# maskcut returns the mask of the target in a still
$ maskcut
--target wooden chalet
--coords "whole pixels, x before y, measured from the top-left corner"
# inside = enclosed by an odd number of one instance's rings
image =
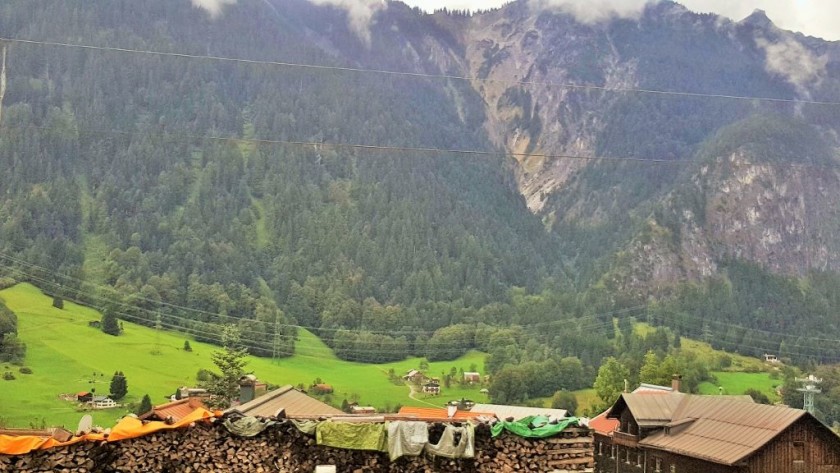
[[[745,396],[703,396],[674,392],[654,394],[644,392],[623,394],[606,415],[595,419],[597,472],[606,473],[840,473],[840,438],[805,410],[754,403]],[[599,434],[599,422],[604,424]]]

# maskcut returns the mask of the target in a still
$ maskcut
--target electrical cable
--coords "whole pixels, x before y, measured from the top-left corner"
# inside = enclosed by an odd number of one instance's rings
[[[90,50],[154,56],[171,57],[182,59],[196,59],[254,65],[264,65],[305,69],[320,71],[335,71],[418,78],[455,80],[469,82],[526,86],[538,86],[622,93],[632,93],[699,98],[706,98],[798,104],[840,106],[840,102],[794,99],[726,94],[712,94],[639,88],[599,86],[595,85],[515,80],[506,80],[447,74],[437,74],[358,68],[354,67],[321,65],[278,61],[248,59],[220,56],[169,52],[84,44],[5,37],[0,37],[0,42]]]

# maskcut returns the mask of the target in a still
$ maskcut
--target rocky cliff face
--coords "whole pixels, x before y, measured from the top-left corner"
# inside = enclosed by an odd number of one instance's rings
[[[831,102],[840,101],[840,45],[780,30],[760,10],[740,22],[691,12],[669,1],[650,6],[637,17],[585,23],[571,13],[522,1],[460,21],[457,38],[463,44],[463,57],[455,66],[474,79],[471,84],[485,104],[485,129],[491,140],[514,155],[518,186],[530,209],[558,228],[573,227],[617,234],[593,257],[611,260],[606,278],[626,289],[714,275],[722,258],[737,258],[756,262],[775,272],[801,275],[812,269],[840,270],[840,242],[837,238],[837,218],[840,115],[836,106],[627,92],[629,88]],[[824,147],[819,167],[809,166],[808,149],[787,149],[783,162],[774,162],[780,149],[765,145],[774,141],[774,136],[759,136],[756,150],[751,136],[731,136],[729,152],[710,157],[701,168],[694,165],[703,149],[724,128],[749,116],[779,115],[814,131]],[[609,164],[577,158],[590,156],[673,160],[678,170],[638,170],[647,165]],[[657,212],[678,216],[667,222],[658,221]]]

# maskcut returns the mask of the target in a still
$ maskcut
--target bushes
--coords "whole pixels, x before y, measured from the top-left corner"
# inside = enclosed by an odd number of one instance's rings
[[[22,374],[33,374],[33,370],[29,367],[24,366],[19,369],[19,372]]]
[[[12,372],[10,371],[6,371],[3,375],[3,379],[9,381],[11,380],[15,380],[16,378]]]

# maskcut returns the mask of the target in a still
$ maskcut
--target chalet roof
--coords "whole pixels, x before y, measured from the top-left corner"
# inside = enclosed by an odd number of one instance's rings
[[[140,416],[141,419],[146,419],[152,417],[163,420],[171,417],[176,423],[190,414],[197,408],[207,408],[199,399],[194,399],[192,405],[189,398],[185,398],[175,401],[153,407],[150,411]]]
[[[485,404],[481,404],[477,403],[472,406],[471,410],[478,412],[491,413],[500,419],[505,419],[511,416],[516,420],[526,417],[539,415],[554,418],[563,418],[567,417],[567,410],[563,409],[556,409],[528,407],[507,405]]]
[[[284,409],[287,416],[292,417],[311,417],[345,415],[342,411],[307,395],[290,385],[285,385],[253,400],[227,410],[226,412],[237,412],[244,415],[268,417],[274,416],[280,409]]]
[[[607,417],[614,419],[620,417],[622,411],[626,408],[630,410],[638,425],[643,428],[663,426],[672,420],[674,412],[680,403],[687,395],[679,392],[654,391],[652,392],[642,391],[631,393],[624,393],[610,410]]]
[[[463,410],[457,410],[452,417],[449,417],[448,410],[444,408],[406,407],[402,407],[396,416],[405,420],[414,420],[430,422],[451,421],[459,421],[476,420],[480,418],[492,418],[496,416],[492,413],[476,411],[476,410],[467,411]]]
[[[757,404],[748,396],[709,396],[684,394],[676,392],[654,395],[649,392],[623,394],[607,414],[608,420],[617,418],[628,408],[640,427],[660,427],[660,429],[639,441],[640,446],[656,449],[726,465],[733,465],[754,454],[774,438],[803,417],[814,418],[805,411],[786,407]]]

